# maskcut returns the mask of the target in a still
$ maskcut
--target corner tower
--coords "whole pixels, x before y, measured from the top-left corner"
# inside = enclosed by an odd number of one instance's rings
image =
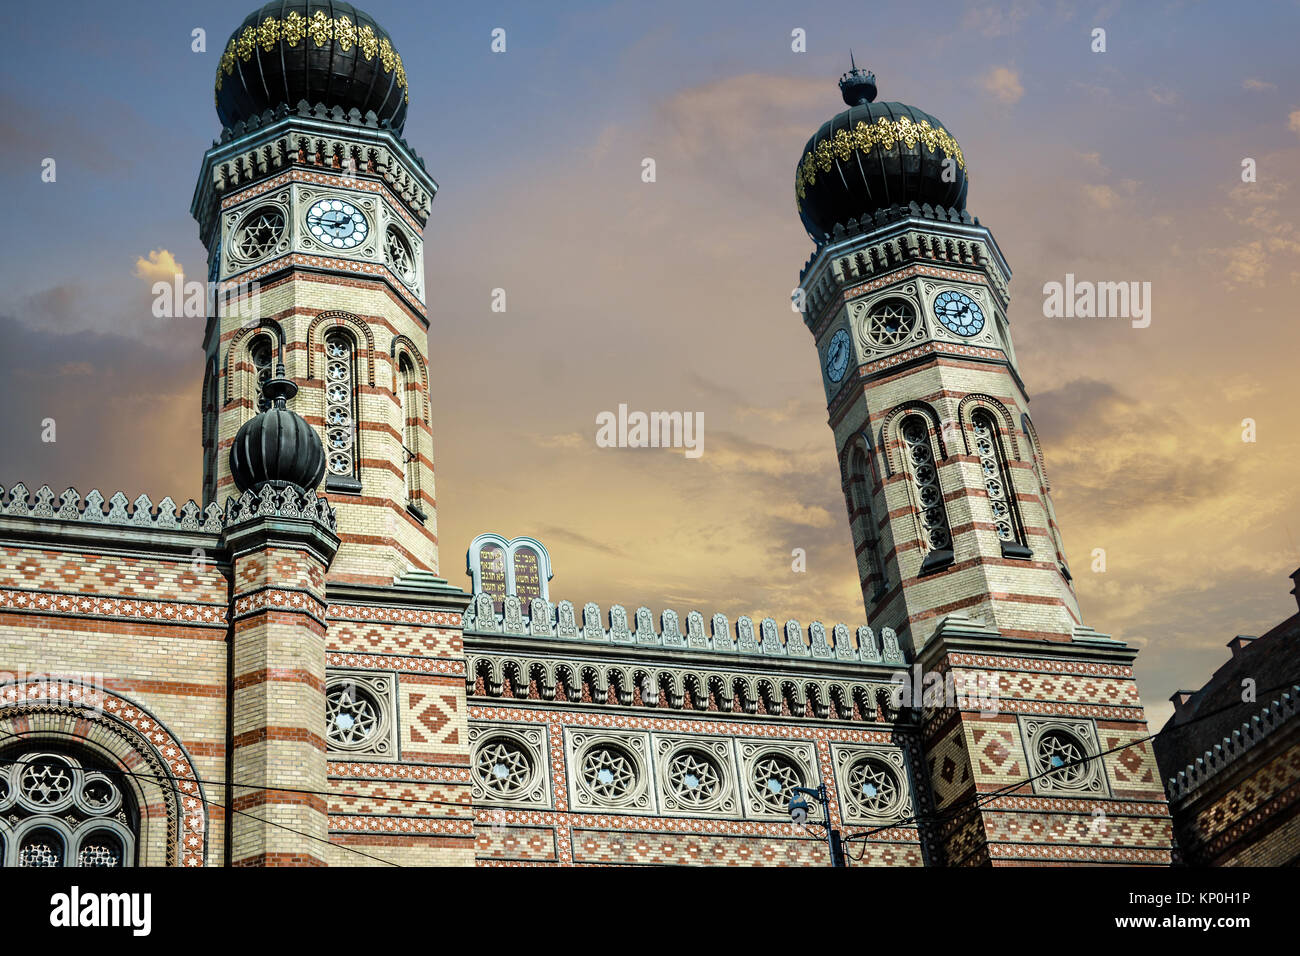
[[[300,389],[291,407],[319,431],[327,454],[323,490],[336,510],[341,545],[329,573],[330,581],[383,586],[413,571],[437,573],[438,563],[428,382],[427,329],[421,237],[437,187],[420,158],[401,138],[409,101],[405,69],[389,35],[368,15],[341,1],[278,0],[249,15],[233,33],[219,61],[214,90],[222,134],[205,155],[191,208],[209,255],[209,285],[217,290],[204,335],[204,502],[221,501],[234,492],[229,450],[239,428],[269,402],[261,389],[272,376],[272,358],[282,347],[287,375]]]
[[[868,619],[875,628],[894,628],[925,677],[960,689],[953,698],[917,700],[935,815],[925,822],[948,865],[1054,862],[1169,863],[1171,828],[1133,673],[1135,650],[1083,625],[1052,506],[1044,466],[1010,332],[1007,264],[991,233],[966,211],[968,167],[958,142],[937,118],[902,103],[876,103],[875,76],[855,67],[839,81],[846,107],[811,136],[795,172],[799,216],[817,248],[800,277],[799,304],[818,351]]]
[[[872,625],[892,627],[919,650],[944,614],[956,612],[987,619],[1005,633],[1069,639],[1081,621],[1009,332],[1008,266],[991,233],[966,212],[967,168],[960,146],[937,118],[901,103],[875,103],[875,76],[855,68],[840,80],[847,109],[822,126],[809,141],[796,171],[796,196],[803,224],[819,247],[801,276],[805,322],[816,340],[844,484],[866,611]]]

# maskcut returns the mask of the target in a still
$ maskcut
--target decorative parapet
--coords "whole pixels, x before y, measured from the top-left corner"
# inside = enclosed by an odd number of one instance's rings
[[[534,598],[526,610],[517,596],[505,596],[502,615],[496,614],[492,594],[476,593],[464,618],[465,632],[551,638],[618,645],[647,646],[776,657],[803,658],[902,666],[906,663],[895,632],[883,627],[878,638],[870,627],[858,626],[855,644],[847,626],[839,622],[829,632],[821,622],[813,622],[806,630],[793,618],[780,627],[774,618],[763,618],[756,627],[750,616],[739,616],[733,629],[725,614],[713,614],[706,633],[704,616],[697,610],[687,613],[684,634],[676,611],[663,610],[656,630],[653,614],[647,607],[640,607],[631,618],[623,605],[613,605],[605,618],[595,602],[583,605],[580,625],[574,605],[566,600],[554,603]]]
[[[7,491],[0,485],[0,516],[157,530],[208,533],[220,533],[224,528],[263,516],[307,518],[333,531],[336,527],[336,516],[327,499],[312,492],[299,493],[295,488],[277,492],[266,485],[259,496],[245,491],[241,496],[228,498],[224,512],[215,502],[202,509],[191,499],[178,509],[172,497],[164,497],[155,508],[148,495],[141,494],[132,502],[119,490],[106,503],[99,490],[93,490],[84,498],[71,486],[58,498],[46,484],[32,495],[21,481]]]
[[[1195,790],[1243,756],[1288,721],[1296,717],[1298,708],[1297,701],[1300,696],[1300,685],[1293,685],[1289,692],[1284,693],[1228,737],[1198,758],[1185,769],[1169,780],[1166,788],[1171,802],[1187,797]]]
[[[265,484],[258,495],[246,490],[239,497],[231,496],[227,499],[224,516],[225,526],[229,528],[263,517],[273,517],[307,519],[331,531],[335,531],[337,524],[336,513],[325,497],[317,495],[314,490],[300,491],[294,487],[277,490]]]
[[[71,486],[57,499],[48,485],[42,485],[32,497],[23,483],[16,483],[8,492],[0,485],[0,512],[3,516],[55,521],[72,521],[90,524],[133,527],[154,530],[174,530],[209,533],[219,533],[224,525],[221,510],[214,502],[203,510],[191,499],[178,509],[170,496],[164,498],[155,509],[149,497],[141,493],[132,504],[122,492],[117,492],[106,503],[99,490],[92,490],[83,502],[79,493]]]
[[[906,716],[895,704],[897,685],[881,673],[841,674],[832,676],[755,671],[738,668],[739,656],[718,657],[704,665],[697,659],[665,659],[652,662],[601,661],[575,653],[570,656],[535,655],[466,649],[466,686],[469,697],[476,697],[658,708],[672,710],[896,724]]]

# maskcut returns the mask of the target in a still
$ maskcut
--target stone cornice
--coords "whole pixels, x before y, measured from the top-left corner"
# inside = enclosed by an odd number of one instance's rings
[[[223,131],[223,139],[205,153],[191,203],[191,213],[200,226],[200,239],[206,243],[221,198],[229,189],[239,188],[299,165],[305,168],[338,172],[332,165],[336,147],[348,153],[353,147],[365,152],[366,164],[359,164],[355,176],[382,179],[393,196],[420,222],[426,222],[438,186],[425,169],[421,158],[392,129],[349,122],[347,116],[301,104],[296,112],[285,108],[268,112],[233,130]],[[328,150],[324,163],[314,162],[318,146]],[[299,160],[299,146],[312,148],[308,161]],[[369,169],[373,159],[374,173]]]
[[[1055,641],[1044,639],[1011,638],[1003,636],[993,627],[960,614],[950,614],[941,621],[931,638],[917,653],[917,659],[924,669],[930,670],[943,658],[955,656],[1000,657],[1111,665],[1130,669],[1138,653],[1136,648],[1100,635],[1082,637],[1072,641]],[[1089,631],[1085,629],[1081,633],[1088,636]]]
[[[327,600],[330,605],[359,605],[380,608],[436,609],[447,610],[462,614],[471,601],[471,595],[448,583],[443,579],[438,578],[431,581],[428,585],[410,586],[398,582],[391,585],[368,585],[345,582],[327,582],[326,589]]]

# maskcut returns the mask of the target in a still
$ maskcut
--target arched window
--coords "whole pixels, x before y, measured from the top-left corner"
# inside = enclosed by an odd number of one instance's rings
[[[0,766],[0,861],[6,866],[43,866],[124,867],[134,865],[138,835],[139,819],[131,790],[120,773],[87,756],[57,749],[33,749],[8,753]]]
[[[921,542],[926,554],[921,567],[923,573],[948,565],[953,559],[951,532],[939,478],[932,437],[926,419],[920,415],[911,415],[902,421],[900,431],[904,446],[906,465],[912,486]]]
[[[402,352],[399,363],[398,399],[402,426],[404,467],[408,505],[422,512],[419,505],[420,485],[420,434],[419,430],[420,414],[420,381],[410,357]]]
[[[203,437],[204,470],[203,503],[205,507],[214,497],[214,487],[216,479],[216,448],[218,440],[219,403],[218,390],[218,370],[217,361],[214,356],[208,363],[206,371],[203,392]]]
[[[1065,558],[1063,545],[1057,525],[1055,512],[1035,431],[1027,415],[1023,415],[1021,420],[1022,428],[1030,450],[1035,474],[1043,507],[1045,520],[1054,545],[1058,566],[1067,580],[1073,580]]]
[[[333,329],[325,335],[325,418],[328,474],[333,478],[348,479],[359,479],[359,459],[358,450],[355,342],[347,332]]]
[[[995,530],[1001,543],[1002,554],[1007,557],[1029,558],[1032,554],[1026,544],[1004,448],[996,422],[991,413],[982,408],[974,412],[971,419],[975,438],[974,447],[979,458]]]
[[[868,460],[862,447],[856,447],[850,457],[850,499],[855,543],[862,542],[867,564],[868,580],[874,585],[874,592],[878,595],[886,589],[884,564],[878,552],[879,540],[875,521],[871,507],[871,486]]]
[[[257,411],[264,411],[270,407],[270,402],[262,395],[262,388],[273,375],[274,345],[269,334],[259,334],[253,338],[248,347],[248,353],[253,369],[253,394]]]

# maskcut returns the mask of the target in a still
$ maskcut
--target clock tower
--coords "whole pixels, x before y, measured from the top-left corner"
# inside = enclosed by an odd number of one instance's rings
[[[968,162],[955,138],[938,118],[901,103],[876,101],[875,75],[854,67],[839,83],[847,107],[811,136],[796,168],[796,200],[802,221],[817,248],[801,275],[798,300],[818,351],[868,623],[893,629],[925,672],[990,689],[1002,701],[996,715],[962,708],[960,700],[926,701],[923,716],[936,802],[952,811],[937,835],[952,863],[1034,859],[1037,852],[1002,842],[1031,838],[1048,801],[1019,818],[986,794],[1043,770],[1043,775],[1011,792],[1079,799],[1067,804],[1079,822],[1119,793],[1142,799],[1144,812],[1168,820],[1149,745],[1137,745],[1121,762],[1098,754],[1107,742],[1135,740],[1146,732],[1130,665],[1136,652],[1083,624],[1056,520],[1041,450],[1010,332],[1009,268],[991,232],[967,212]],[[1098,860],[1125,856],[1102,835],[1084,833]],[[1081,760],[1078,779],[1065,780],[1057,750],[1062,743]],[[1083,677],[1101,672],[1108,680],[1084,683]]]
[[[319,431],[327,456],[322,488],[338,514],[339,551],[329,571],[329,580],[382,587],[410,573],[436,575],[438,564],[426,338],[428,331],[421,237],[438,186],[402,136],[408,105],[406,71],[390,37],[371,17],[347,4],[296,1],[270,4],[249,15],[231,37],[218,63],[214,92],[223,134],[205,155],[191,208],[209,255],[209,276],[216,293],[205,333],[204,438],[204,499],[221,503],[233,492],[229,448],[240,426],[268,404],[262,391],[282,353],[286,376],[299,386],[291,407]]]

